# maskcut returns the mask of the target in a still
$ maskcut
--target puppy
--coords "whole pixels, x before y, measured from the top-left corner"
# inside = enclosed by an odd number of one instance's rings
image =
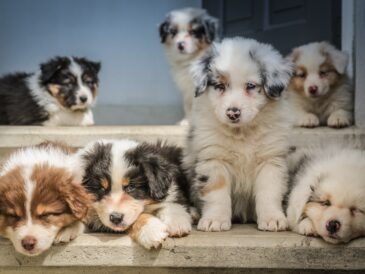
[[[83,172],[82,177],[83,186],[95,197],[93,209],[89,214],[87,224],[92,231],[122,232],[127,230],[132,239],[136,241],[148,249],[159,246],[167,236],[179,237],[190,233],[192,220],[187,210],[188,206],[187,198],[188,188],[186,177],[181,166],[181,160],[182,156],[181,149],[158,142],[157,144],[138,143],[130,140],[110,141],[105,140],[91,143],[78,153]]]
[[[83,58],[56,57],[40,65],[40,70],[34,74],[20,73],[6,75],[0,78],[0,125],[33,125],[56,126],[85,126],[94,124],[93,115],[90,108],[94,103],[97,94],[98,80],[98,73],[100,69],[100,63],[93,62]]]
[[[50,143],[44,143],[38,146],[23,148],[13,153],[5,162],[0,171],[0,213],[0,235],[10,239],[17,252],[30,256],[38,255],[47,250],[53,243],[68,242],[82,232],[84,227],[80,220],[86,217],[88,207],[91,202],[91,198],[80,183],[76,181],[72,173],[72,166],[70,158],[71,149],[62,145]]]
[[[326,241],[335,244],[348,242],[352,239],[365,235],[365,183],[364,179],[365,161],[365,155],[364,151],[336,146],[330,146],[325,148],[309,149],[302,149],[291,154],[289,158],[289,162],[291,175],[291,184],[293,188],[289,196],[288,203],[287,214],[290,227],[293,231],[303,235],[320,236]]]
[[[194,101],[190,129],[183,166],[189,170],[192,187],[191,193],[193,202],[202,215],[197,228],[204,231],[215,231],[230,230],[232,219],[242,222],[257,221],[259,229],[273,231],[286,229],[288,224],[281,205],[282,198],[287,189],[286,180],[287,173],[285,159],[286,149],[285,134],[287,113],[284,100],[280,99],[282,91],[286,88],[292,70],[291,64],[269,45],[263,44],[251,39],[235,38],[223,40],[220,44],[215,44],[207,54],[193,64],[192,71],[196,88],[196,97]]]
[[[348,76],[346,74],[346,69],[348,61],[348,56],[331,45],[325,42],[315,42],[294,49],[288,58],[295,63],[295,72],[291,80],[289,87],[289,99],[295,113],[296,125],[304,127],[316,127],[322,125],[337,128],[341,128],[351,125],[353,121],[353,99],[352,90]]]
[[[192,104],[194,86],[193,81],[190,75],[189,70],[191,62],[195,60],[205,53],[207,49],[211,46],[212,42],[218,38],[218,19],[211,16],[204,10],[193,8],[183,8],[185,9],[175,10],[167,14],[165,21],[160,24],[159,29],[160,38],[164,46],[167,58],[170,64],[173,77],[179,89],[183,96],[184,104],[185,119],[179,123],[183,124],[187,124],[187,119],[190,115]]]

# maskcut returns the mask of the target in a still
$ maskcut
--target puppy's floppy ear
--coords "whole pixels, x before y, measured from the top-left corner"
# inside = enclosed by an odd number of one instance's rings
[[[321,50],[323,54],[329,56],[329,57],[338,73],[340,74],[344,74],[348,64],[348,58],[349,60],[348,54],[337,49],[332,45],[327,42],[321,42],[320,44]]]
[[[209,15],[205,15],[203,18],[203,24],[206,35],[206,42],[209,44],[213,42],[214,40],[218,40],[219,36],[219,20],[216,18]]]
[[[211,49],[206,52],[201,58],[196,61],[193,62],[190,69],[190,72],[192,76],[195,88],[195,97],[197,97],[204,93],[208,86],[210,69],[211,62],[213,58],[214,54],[212,47]]]
[[[98,74],[101,68],[101,63],[99,62],[95,62],[83,57],[82,58],[76,57],[72,57],[73,59],[74,60],[79,63],[86,67],[86,68],[96,75],[97,74]]]
[[[167,37],[169,32],[170,21],[167,17],[167,19],[159,25],[159,33],[161,41],[161,43],[165,43]]]
[[[66,202],[71,210],[74,216],[80,220],[82,220],[86,218],[89,209],[93,200],[92,195],[88,194],[85,188],[81,184],[75,181],[71,177],[66,180],[61,181],[58,183],[59,189],[61,196]]]
[[[268,97],[272,99],[276,99],[280,97],[282,93],[287,86],[293,71],[293,64],[288,60],[284,59],[278,51],[274,49],[271,45],[266,44],[262,44],[250,50],[250,55],[253,60],[259,65],[261,76],[262,81],[264,88],[265,93]]]
[[[59,71],[66,67],[70,64],[70,59],[66,57],[56,57],[40,65],[41,75],[41,79],[40,79],[43,84],[45,84]]]

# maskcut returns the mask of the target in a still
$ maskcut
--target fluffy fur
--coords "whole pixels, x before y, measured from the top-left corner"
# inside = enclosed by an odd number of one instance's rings
[[[30,256],[39,255],[50,247],[53,243],[68,242],[74,238],[83,231],[83,224],[79,221],[86,217],[91,198],[79,182],[75,180],[72,171],[71,149],[62,145],[50,143],[44,143],[38,146],[19,149],[6,160],[0,171],[0,190],[2,194],[0,198],[0,235],[10,239],[17,252]]]
[[[351,125],[353,121],[353,106],[352,89],[346,71],[348,60],[348,56],[331,45],[325,42],[315,42],[294,49],[288,58],[295,63],[295,72],[291,80],[289,87],[289,99],[295,113],[296,125],[304,127],[316,127],[322,125],[327,125],[330,127],[339,128]]]
[[[135,240],[146,248],[158,247],[167,236],[175,236],[179,237],[190,233],[192,220],[187,210],[188,206],[187,200],[188,186],[186,177],[181,167],[182,152],[179,148],[160,143],[155,144],[139,143],[130,140],[110,141],[104,141],[92,142],[77,154],[83,170],[82,179],[83,185],[96,198],[88,218],[88,225],[92,231],[99,231],[120,232],[128,230],[128,234]]]
[[[269,45],[259,43],[252,39],[234,38],[224,40],[219,44],[214,44],[213,48],[193,65],[192,70],[194,77],[197,97],[194,101],[191,123],[184,163],[190,172],[192,187],[191,193],[193,202],[202,215],[197,228],[204,231],[213,231],[230,230],[232,219],[242,222],[256,220],[260,230],[286,230],[287,222],[280,203],[286,190],[286,171],[285,155],[287,151],[284,132],[287,124],[286,119],[287,113],[284,101],[280,97],[290,78],[291,66],[278,52]]]
[[[289,197],[287,213],[290,228],[297,233],[305,235],[318,236],[322,237],[325,241],[336,244],[350,241],[350,240],[361,236],[365,236],[365,183],[364,179],[365,161],[365,155],[364,151],[343,147],[336,145],[314,148],[310,149],[300,149],[290,155],[289,160],[292,190]]]
[[[79,58],[57,57],[40,65],[40,70],[34,74],[20,73],[6,75],[0,78],[0,124],[7,125],[43,125],[47,126],[88,125],[94,124],[93,115],[90,108],[94,103],[97,94],[98,80],[98,73],[100,69],[100,63],[93,62],[84,58]]]
[[[183,8],[185,9],[175,10],[167,14],[165,21],[160,24],[159,30],[161,41],[164,45],[166,54],[170,64],[173,77],[177,85],[183,96],[184,104],[185,119],[180,123],[186,124],[190,114],[192,106],[193,93],[194,85],[191,77],[189,73],[189,69],[191,62],[195,60],[205,53],[214,40],[218,40],[218,20],[208,14],[205,10],[193,8]]]

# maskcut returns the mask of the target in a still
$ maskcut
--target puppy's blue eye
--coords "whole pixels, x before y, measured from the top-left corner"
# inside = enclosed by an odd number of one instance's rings
[[[221,83],[219,84],[214,85],[214,89],[217,90],[222,91],[220,92],[224,92],[226,88],[224,84]]]
[[[249,90],[255,89],[256,87],[256,85],[252,83],[247,83],[246,85],[246,89]]]

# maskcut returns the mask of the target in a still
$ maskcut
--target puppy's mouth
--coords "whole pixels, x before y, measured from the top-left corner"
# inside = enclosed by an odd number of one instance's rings
[[[123,223],[121,224],[116,225],[112,224],[108,224],[108,227],[114,231],[118,232],[122,232],[129,228],[129,226]]]

